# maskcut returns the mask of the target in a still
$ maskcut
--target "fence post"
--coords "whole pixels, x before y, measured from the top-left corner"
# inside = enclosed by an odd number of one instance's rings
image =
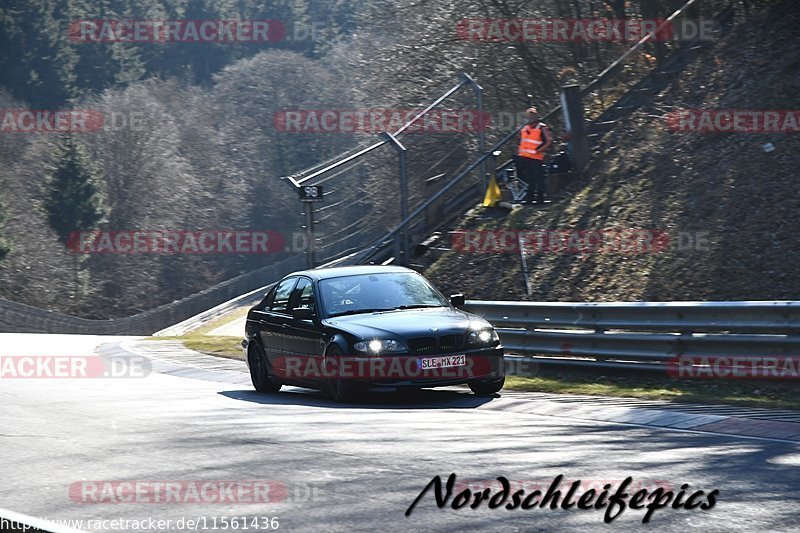
[[[402,258],[403,254],[402,247],[402,236],[396,233],[392,240],[392,246],[393,254],[397,263],[402,265]]]
[[[580,86],[575,85],[562,86],[561,93],[561,102],[565,126],[570,140],[571,156],[577,172],[582,172],[588,164],[590,157],[590,146],[585,121],[585,115],[581,95],[581,91]]]
[[[311,269],[315,268],[314,228],[313,205],[311,202],[305,202],[306,212],[306,226],[307,248],[306,255],[307,267]]]
[[[402,235],[401,240],[401,256],[398,263],[405,266],[409,265],[409,250],[408,219],[408,184],[406,166],[406,155],[407,149],[395,136],[388,132],[382,133],[394,146],[398,153],[401,195],[401,221],[402,227],[401,231]]]
[[[487,125],[484,120],[483,105],[483,98],[482,93],[483,89],[468,73],[462,73],[462,77],[469,83],[476,95],[476,102],[477,112],[479,116],[478,122],[479,132],[479,151],[482,155],[486,152],[485,139],[485,130]],[[481,173],[483,176],[484,184],[483,189],[484,191],[488,188],[489,177],[487,171],[486,161],[484,160],[481,169]]]

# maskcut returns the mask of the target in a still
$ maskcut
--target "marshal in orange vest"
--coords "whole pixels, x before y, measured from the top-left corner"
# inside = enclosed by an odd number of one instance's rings
[[[545,143],[545,138],[542,129],[546,125],[539,123],[535,126],[527,125],[521,129],[521,139],[518,151],[519,156],[543,161],[545,154],[538,149]]]

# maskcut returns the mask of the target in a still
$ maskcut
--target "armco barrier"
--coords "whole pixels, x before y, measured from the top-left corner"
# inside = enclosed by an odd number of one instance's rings
[[[216,285],[191,296],[127,317],[108,320],[95,320],[76,317],[6,300],[0,299],[0,332],[118,335],[150,335],[155,332],[174,325],[232,299],[276,281],[290,272],[302,269],[304,262],[302,255],[288,258],[260,269],[249,272]]]
[[[176,324],[172,324],[165,328],[154,333],[153,336],[179,336],[198,328],[205,324],[225,315],[239,307],[252,306],[259,302],[283,275],[290,272],[285,272],[273,278],[274,282],[257,288],[249,292],[222,303],[210,309],[205,310]],[[328,268],[347,264],[351,256],[345,256],[322,265],[317,268]],[[300,270],[298,266],[290,270]]]
[[[109,320],[95,320],[76,317],[6,300],[0,298],[0,332],[118,335],[157,335],[162,336],[181,335],[223,315],[237,307],[256,304],[271,286],[285,275],[303,268],[304,261],[301,256],[289,258],[225,281],[196,294],[129,317]],[[347,257],[323,265],[319,268],[336,266],[345,263]]]
[[[703,358],[740,357],[755,358],[778,357],[800,357],[800,302],[792,301],[739,302],[587,303],[557,302],[504,302],[468,301],[463,309],[484,317],[496,327],[508,354],[522,354],[521,360],[546,366],[568,369],[621,369],[666,372],[667,363],[682,357]]]

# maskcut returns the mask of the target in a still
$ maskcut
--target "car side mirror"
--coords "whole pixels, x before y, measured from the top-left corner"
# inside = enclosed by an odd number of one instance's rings
[[[297,308],[292,310],[291,314],[293,320],[309,320],[313,318],[314,314],[312,309],[308,308]]]
[[[465,298],[463,294],[459,293],[458,294],[454,294],[450,296],[450,301],[453,306],[457,308],[462,307],[465,303]]]

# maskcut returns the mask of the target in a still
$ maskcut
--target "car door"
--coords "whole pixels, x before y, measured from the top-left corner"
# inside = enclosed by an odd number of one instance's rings
[[[272,369],[272,373],[279,376],[285,371],[284,355],[285,351],[285,339],[290,318],[288,311],[289,299],[298,280],[297,276],[282,280],[276,287],[272,296],[268,300],[263,310],[259,314],[261,340],[268,360]]]
[[[288,313],[291,314],[294,309],[305,308],[311,309],[315,317],[309,320],[290,320],[284,343],[284,352],[292,361],[304,381],[315,382],[325,379],[324,370],[322,366],[325,344],[322,329],[317,313],[318,308],[315,287],[311,279],[304,277],[300,277],[292,293],[289,303]]]

